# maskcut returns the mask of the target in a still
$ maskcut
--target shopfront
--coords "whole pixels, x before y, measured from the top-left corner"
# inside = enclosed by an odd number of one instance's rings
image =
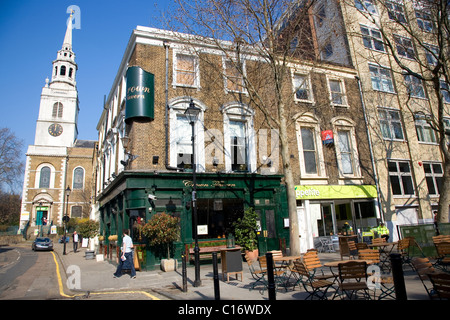
[[[303,185],[295,187],[297,203],[297,210],[299,217],[300,225],[300,241],[301,251],[305,251],[316,246],[318,237],[331,236],[342,234],[346,231],[346,222],[350,227],[352,232],[357,235],[362,240],[363,233],[373,227],[377,226],[377,222],[380,217],[377,204],[377,193],[376,186],[372,185]]]
[[[180,226],[179,241],[173,244],[172,252],[176,259],[180,259],[185,246],[194,243],[191,202],[192,192],[192,174],[186,173],[155,173],[131,172],[127,171],[121,173],[99,197],[100,209],[101,234],[105,240],[104,248],[112,249],[112,254],[107,255],[113,260],[115,252],[108,240],[111,235],[117,235],[117,245],[120,245],[122,237],[121,231],[124,227],[130,229],[134,243],[146,249],[138,255],[143,268],[151,270],[159,267],[160,260],[164,258],[163,253],[157,251],[153,248],[146,246],[146,239],[139,233],[139,225],[145,224],[154,214],[164,212],[180,218]],[[254,174],[223,174],[197,173],[197,190],[198,238],[202,241],[224,239],[228,233],[233,232],[233,223],[241,216],[247,207],[254,207],[259,217],[258,223],[260,227],[258,234],[260,252],[279,249],[280,239],[289,246],[289,229],[285,222],[288,216],[286,205],[286,196],[285,187],[281,183],[281,176],[266,176]]]

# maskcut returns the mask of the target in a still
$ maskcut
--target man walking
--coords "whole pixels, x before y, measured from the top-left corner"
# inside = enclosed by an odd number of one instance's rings
[[[129,230],[124,228],[123,233],[123,244],[121,249],[122,253],[120,257],[118,266],[115,273],[113,274],[114,278],[120,277],[122,274],[122,269],[130,269],[131,273],[130,275],[132,279],[136,279],[136,273],[134,265],[133,254],[133,243],[131,237],[129,237]]]

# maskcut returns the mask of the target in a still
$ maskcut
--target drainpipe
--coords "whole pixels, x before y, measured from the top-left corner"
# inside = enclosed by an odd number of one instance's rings
[[[167,170],[180,170],[179,168],[170,166],[169,163],[169,123],[168,119],[169,115],[168,92],[169,70],[169,45],[165,40],[163,44],[164,45],[165,51],[165,106],[165,166]]]
[[[357,80],[363,112],[366,129],[366,133],[368,138],[369,148],[371,160],[374,172],[374,178],[376,186],[377,192],[377,208],[380,214],[380,216],[383,223],[384,221],[384,215],[382,211],[379,195],[380,191],[377,173],[377,169],[376,169],[372,146],[371,138],[369,130],[369,125],[367,119],[366,111],[363,96],[360,77],[356,76],[355,77],[356,81]]]

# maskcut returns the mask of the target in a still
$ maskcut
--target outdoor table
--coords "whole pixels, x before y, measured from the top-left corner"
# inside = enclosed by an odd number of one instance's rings
[[[388,270],[390,270],[389,264],[389,256],[397,242],[392,242],[388,243],[370,244],[367,246],[370,248],[379,248],[381,268],[387,267]]]
[[[281,267],[274,267],[277,269],[285,269],[284,278],[284,286],[287,291],[287,289],[292,274],[292,270],[289,267],[290,262],[302,258],[302,256],[274,256],[273,259],[274,263],[277,262],[282,262]]]

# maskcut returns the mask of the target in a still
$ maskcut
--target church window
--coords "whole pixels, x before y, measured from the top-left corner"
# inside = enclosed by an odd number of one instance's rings
[[[73,189],[83,189],[84,181],[84,169],[80,167],[79,167],[74,170],[73,179]]]
[[[73,68],[70,68],[69,71],[69,78],[72,78],[73,72]]]
[[[74,218],[82,218],[82,206],[72,206],[71,209],[71,217]]]
[[[51,169],[47,166],[46,166],[41,169],[40,174],[39,188],[49,188],[50,186],[50,181]]]
[[[56,65],[55,67],[55,76],[56,76],[58,72],[58,68]]]
[[[60,74],[61,76],[65,76],[66,74],[66,67],[65,66],[61,66],[60,70]]]
[[[63,114],[63,104],[59,102],[56,102],[53,106],[52,117],[55,118],[62,118]]]

